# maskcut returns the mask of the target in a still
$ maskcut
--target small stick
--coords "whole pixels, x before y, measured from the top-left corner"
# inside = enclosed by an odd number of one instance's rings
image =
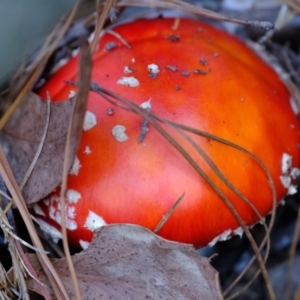
[[[185,195],[185,193],[183,193],[167,213],[161,220],[153,231],[154,233],[158,233],[159,231],[164,225],[173,213],[174,211],[179,205],[183,199]]]

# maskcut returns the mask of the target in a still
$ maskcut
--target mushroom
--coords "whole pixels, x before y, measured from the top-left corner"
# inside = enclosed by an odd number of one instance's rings
[[[105,34],[100,40],[99,49],[93,58],[92,81],[132,101],[148,113],[153,113],[163,118],[198,129],[234,143],[252,153],[266,165],[274,181],[278,204],[288,192],[295,192],[294,177],[300,162],[299,147],[299,122],[291,104],[291,95],[272,68],[242,42],[229,34],[204,23],[193,20],[163,19],[139,20],[113,28],[117,35]],[[234,234],[243,234],[239,223],[214,189],[202,178],[185,158],[149,122],[138,115],[107,102],[98,93],[90,92],[83,134],[74,165],[68,177],[67,203],[65,212],[69,239],[74,244],[86,248],[93,237],[94,229],[105,224],[120,223],[138,224],[153,230],[184,193],[182,200],[157,233],[167,239],[192,244],[197,248],[219,240],[224,240]],[[185,133],[201,148],[224,175],[256,208],[263,217],[270,213],[272,206],[272,192],[267,174],[260,164],[245,152],[207,137]],[[182,135],[165,124],[160,125],[179,142],[233,205],[247,226],[257,223],[260,219],[256,212],[218,177],[206,161]],[[66,84],[64,80],[76,80],[78,61],[76,56],[51,77],[39,91],[39,95],[45,98],[47,90],[54,101],[65,99],[73,88]],[[60,199],[60,186],[51,195],[34,205],[35,216],[48,225],[48,232],[57,234],[61,220]],[[123,44],[118,35],[127,40],[130,48]],[[115,48],[108,50],[105,45],[114,42]]]

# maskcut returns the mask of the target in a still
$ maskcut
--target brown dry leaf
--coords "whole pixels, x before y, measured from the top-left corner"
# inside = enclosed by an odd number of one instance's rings
[[[41,199],[47,195],[61,183],[63,168],[65,148],[70,119],[73,119],[71,135],[70,151],[69,156],[70,167],[74,160],[78,144],[80,138],[89,88],[91,63],[89,51],[85,45],[82,50],[79,77],[79,86],[77,96],[76,108],[73,113],[74,98],[61,102],[51,103],[50,113],[50,117],[47,134],[44,145],[32,172],[27,182],[22,191],[25,200],[27,204],[31,204]],[[40,99],[36,94],[29,92],[24,97],[4,127],[1,136],[2,142],[8,147],[9,151],[8,159],[18,184],[21,183],[35,156],[42,139],[46,124],[46,119],[48,107],[47,101]]]
[[[27,93],[5,126],[2,133],[2,138],[9,147],[9,162],[18,183],[21,183],[38,149],[46,125],[47,107],[47,102],[41,99],[35,94],[31,93]],[[27,203],[32,203],[42,198],[51,192],[61,181],[64,153],[69,122],[74,99],[57,103],[51,103],[51,111],[49,125],[47,135],[44,146],[31,175],[23,189],[23,195]],[[72,147],[73,151],[72,155],[74,160],[77,142],[75,138]]]
[[[148,230],[139,226],[122,224],[116,224],[98,229],[89,248],[72,257],[82,297],[86,300],[91,299],[130,299],[134,300],[147,299],[200,299],[211,300],[222,299],[219,285],[217,272],[211,266],[208,259],[200,257],[192,246],[166,241]],[[69,273],[65,259],[53,259],[52,261],[67,289],[72,299],[74,298],[73,289]],[[40,280],[45,284],[50,294],[54,297],[53,293],[35,255],[31,253],[28,257],[37,273]],[[38,292],[38,286],[33,279],[27,278],[28,289]]]

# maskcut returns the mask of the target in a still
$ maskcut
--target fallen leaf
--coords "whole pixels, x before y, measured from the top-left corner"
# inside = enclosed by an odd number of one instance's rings
[[[24,98],[7,123],[4,128],[1,137],[9,149],[8,158],[11,167],[18,183],[21,183],[37,151],[46,125],[47,106],[47,102],[39,98],[36,94],[28,93]],[[64,152],[68,127],[74,99],[57,103],[51,103],[51,112],[47,136],[41,153],[31,175],[23,189],[23,195],[27,203],[33,203],[50,193],[61,181]],[[76,148],[76,144],[72,145],[73,153],[71,154],[74,160]]]
[[[190,245],[171,242],[159,237],[149,230],[139,226],[123,224],[100,227],[95,233],[93,241],[87,249],[72,257],[78,280],[82,298],[86,300],[91,299],[129,299],[133,300],[148,299],[200,299],[211,300],[222,299],[217,273],[210,264],[208,259],[199,256],[194,248]],[[73,289],[66,261],[65,259],[52,259],[53,264],[60,276],[71,298],[74,299]],[[39,280],[45,284],[50,295],[54,295],[48,280],[39,263],[35,254],[29,254],[28,257],[37,273]],[[28,289],[39,292],[36,282],[31,278],[27,278]]]
[[[46,139],[41,152],[30,176],[22,191],[23,196],[27,204],[32,204],[45,197],[57,187],[62,182],[62,176],[67,135],[71,118],[73,122],[72,125],[69,159],[69,169],[74,161],[79,141],[81,135],[90,80],[90,61],[89,50],[85,48],[81,57],[81,65],[79,73],[79,84],[77,96],[76,107],[73,114],[73,109],[75,98],[71,98],[64,101],[51,103],[49,124]],[[30,92],[26,94],[3,129],[1,135],[1,142],[8,148],[8,159],[18,184],[21,183],[35,156],[43,135],[46,126],[47,106],[47,101],[44,101],[35,94]]]

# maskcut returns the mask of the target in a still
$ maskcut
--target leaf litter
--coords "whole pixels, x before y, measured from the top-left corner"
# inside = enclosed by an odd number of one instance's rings
[[[27,93],[5,126],[1,136],[2,140],[8,145],[9,153],[8,159],[16,179],[20,185],[38,149],[43,133],[45,125],[45,119],[47,112],[47,102],[41,99],[35,94],[31,93]],[[51,103],[51,112],[47,136],[42,150],[31,175],[23,189],[23,196],[28,204],[33,203],[44,197],[60,184],[61,179],[65,145],[71,111],[74,99],[68,99],[70,100],[58,103]],[[74,144],[72,156],[75,157],[76,146]]]
[[[78,145],[82,131],[82,126],[85,113],[85,108],[89,86],[89,80],[90,76],[86,73],[91,71],[87,68],[81,68],[79,83],[79,90],[78,95],[62,102],[55,102],[50,104],[50,115],[47,133],[41,152],[31,173],[22,191],[25,200],[27,204],[32,204],[45,197],[51,192],[61,183],[64,161],[64,155],[69,127],[70,119],[74,118],[71,130],[69,161],[69,170],[75,158]],[[1,135],[2,143],[8,147],[9,154],[8,158],[15,177],[19,185],[22,182],[37,152],[45,130],[48,107],[48,103],[32,92],[28,92],[23,98],[20,104],[15,110],[3,129]],[[76,110],[73,117],[72,112],[75,101],[76,96],[79,102],[76,106]],[[83,64],[87,65],[86,58]]]
[[[210,264],[209,259],[200,257],[194,248],[190,245],[172,242],[160,238],[150,231],[140,226],[123,224],[100,227],[95,233],[94,238],[89,247],[78,254],[71,257],[75,268],[81,295],[85,299],[130,299],[135,300],[146,299],[221,299],[217,272]],[[72,299],[74,298],[74,292],[66,259],[52,259],[53,264]],[[28,258],[36,271],[39,280],[44,283],[50,295],[54,296],[50,284],[41,267],[35,254],[28,254]],[[28,288],[38,292],[37,282],[31,278],[26,278]]]

